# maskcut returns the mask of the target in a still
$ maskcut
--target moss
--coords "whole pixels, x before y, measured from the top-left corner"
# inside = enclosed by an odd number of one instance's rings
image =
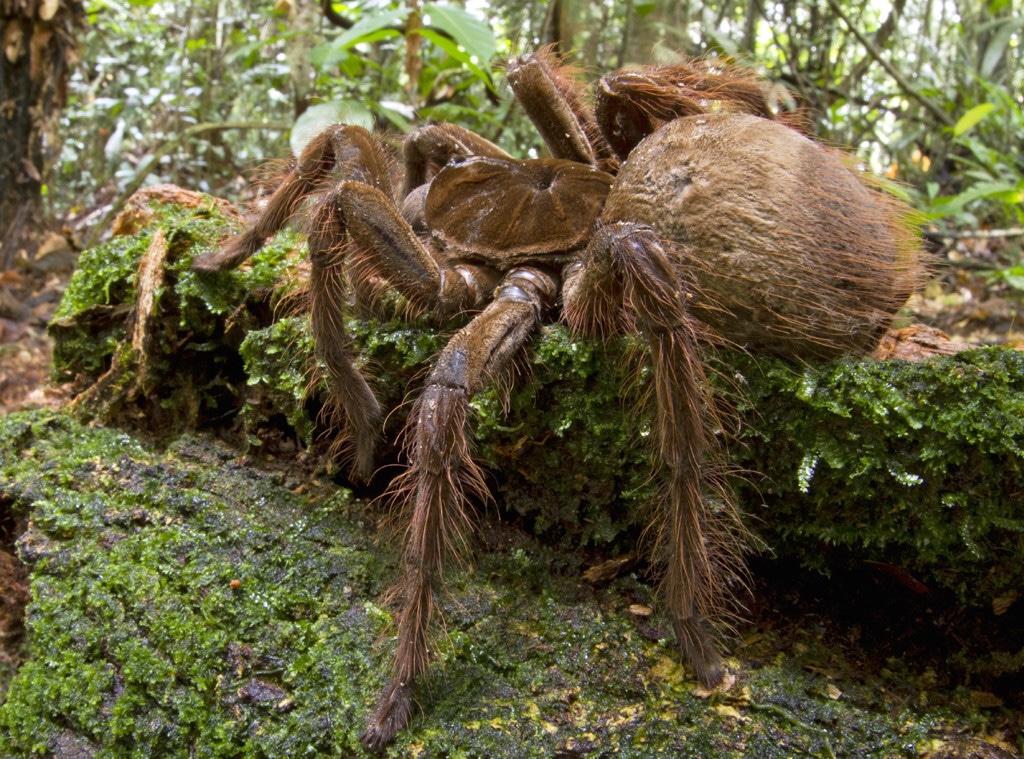
[[[184,437],[163,454],[148,450],[120,431],[84,427],[67,417],[44,412],[0,418],[0,500],[28,513],[32,526],[20,542],[21,555],[31,564],[30,653],[0,709],[0,754],[15,757],[50,754],[70,744],[110,757],[178,756],[235,757],[359,755],[358,734],[386,671],[394,629],[390,614],[375,601],[396,567],[392,550],[369,533],[366,504],[353,501],[347,491],[325,486],[309,499],[290,492],[288,476],[237,466],[229,451],[198,437]],[[395,756],[540,756],[563,755],[784,757],[794,755],[916,756],[919,747],[952,731],[985,731],[990,721],[937,692],[924,708],[904,672],[870,673],[856,663],[852,680],[836,662],[841,655],[828,631],[807,629],[799,647],[767,628],[739,651],[737,683],[729,692],[702,699],[661,636],[627,613],[628,600],[645,589],[629,576],[597,591],[553,570],[553,553],[523,533],[505,531],[502,550],[484,556],[474,573],[453,572],[449,579],[456,599],[445,603],[446,634],[438,638],[437,665],[418,691],[424,710],[390,753]]]
[[[212,199],[210,203],[187,207],[153,202],[149,207],[154,219],[139,232],[115,238],[83,255],[50,328],[55,343],[54,376],[58,381],[104,376],[98,391],[78,404],[85,415],[110,420],[144,420],[155,431],[171,435],[242,404],[245,388],[237,347],[246,331],[269,322],[271,288],[287,278],[297,263],[298,237],[289,231],[274,237],[243,270],[201,277],[190,270],[191,259],[217,247],[223,238],[238,230],[236,223],[224,216]],[[158,232],[166,246],[164,280],[154,295],[155,326],[147,337],[144,357],[127,341],[127,330],[135,305],[139,263]]]
[[[116,238],[95,248],[83,252],[60,303],[51,320],[50,333],[54,337],[53,374],[56,381],[69,381],[79,374],[95,377],[107,368],[110,357],[125,336],[125,305],[134,298],[134,285],[137,263],[149,244],[152,232],[147,230],[133,236]]]
[[[1024,353],[989,347],[923,363],[850,361],[800,370],[778,363],[732,361],[746,379],[741,408],[751,423],[745,435],[745,462],[766,474],[758,483],[775,546],[798,554],[807,565],[824,572],[836,559],[893,561],[928,582],[953,590],[961,599],[987,604],[1024,583],[1024,502],[1014,496],[1024,484]]]
[[[126,237],[118,237],[82,253],[60,303],[53,316],[55,320],[71,318],[84,313],[97,306],[112,306],[130,301],[134,295],[134,281],[137,264],[149,243],[153,230],[147,229]]]
[[[286,317],[265,328],[248,332],[239,348],[248,384],[257,391],[248,394],[240,415],[247,430],[256,431],[267,418],[275,413],[283,415],[287,422],[307,445],[311,443],[314,425],[306,408],[306,403],[311,381],[311,370],[315,366],[314,343],[306,317]],[[258,437],[250,434],[250,443],[259,443]]]

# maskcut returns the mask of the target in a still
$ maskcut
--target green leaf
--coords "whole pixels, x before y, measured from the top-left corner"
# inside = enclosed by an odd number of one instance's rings
[[[387,27],[401,25],[408,14],[408,9],[386,9],[363,17],[334,41],[335,46],[341,49],[345,49],[361,42],[368,36]]]
[[[408,9],[387,9],[364,16],[340,36],[314,49],[311,59],[314,64],[321,67],[334,65],[343,58],[348,49],[360,43],[376,41],[401,35],[398,31],[389,27],[400,26],[408,14]]]
[[[1015,33],[1020,20],[1015,23],[1006,23],[1000,27],[986,48],[979,71],[982,77],[987,78],[991,77],[998,63],[1003,56],[1008,46],[1011,37]]]
[[[1008,204],[1019,204],[1024,197],[1024,183],[1016,184],[1008,182],[980,182],[973,185],[964,191],[954,196],[943,196],[935,199],[927,215],[930,219],[940,218],[961,212],[967,204],[975,200],[986,199],[996,200]]]
[[[498,48],[497,40],[489,25],[461,8],[430,3],[423,6],[423,22],[425,26],[432,26],[446,33],[469,54],[470,63],[489,72],[489,63],[496,53]]]
[[[457,61],[461,63],[480,79],[491,86],[491,80],[489,73],[475,63],[475,58],[459,45],[451,39],[430,28],[424,27],[418,30],[419,34],[436,45]]]
[[[315,105],[308,108],[297,118],[291,130],[290,143],[294,155],[298,156],[314,136],[333,124],[341,123],[354,124],[369,129],[373,129],[373,116],[369,109],[361,103],[353,101],[332,101],[332,102]]]
[[[1024,291],[1024,266],[1016,266],[1001,271],[1001,277],[1008,285],[1014,289]]]
[[[972,108],[965,113],[957,122],[953,128],[953,134],[958,137],[966,133],[994,111],[996,110],[996,105],[992,103],[983,103]]]

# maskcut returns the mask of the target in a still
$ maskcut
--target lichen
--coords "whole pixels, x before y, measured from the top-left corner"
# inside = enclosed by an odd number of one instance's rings
[[[324,483],[310,495],[295,495],[291,476],[236,465],[233,452],[201,437],[184,437],[163,453],[151,451],[120,431],[86,427],[60,414],[37,412],[0,418],[0,501],[27,513],[32,525],[18,545],[31,570],[32,601],[28,615],[29,654],[0,709],[0,755],[18,757],[52,754],[69,742],[101,757],[189,756],[222,757],[359,756],[358,734],[387,671],[395,625],[379,598],[396,565],[393,546],[373,533],[374,511],[342,489]],[[827,630],[807,629],[797,645],[767,627],[737,646],[737,683],[726,693],[702,697],[663,635],[627,612],[629,599],[647,591],[635,577],[623,577],[597,591],[556,570],[558,554],[524,533],[505,528],[501,549],[484,555],[475,570],[449,573],[450,598],[442,604],[446,627],[435,648],[437,662],[417,692],[423,708],[389,754],[396,756],[547,756],[558,755],[784,757],[796,754],[879,757],[917,756],[919,747],[957,731],[983,732],[990,721],[955,695],[928,692],[928,704],[904,671],[870,672],[860,663],[841,667],[842,654]]]

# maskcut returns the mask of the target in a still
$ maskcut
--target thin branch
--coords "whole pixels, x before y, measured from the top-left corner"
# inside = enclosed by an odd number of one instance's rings
[[[868,52],[893,78],[905,93],[923,106],[934,116],[947,126],[952,126],[953,122],[952,117],[933,102],[920,93],[913,86],[882,54],[872,41],[856,28],[839,6],[836,0],[827,0],[829,6],[832,10],[844,23]]]
[[[889,14],[876,31],[874,35],[873,43],[878,50],[885,47],[889,38],[895,29],[904,8],[906,0],[895,0]],[[852,83],[859,81],[869,66],[869,56],[865,56],[857,62],[844,79],[840,88],[845,89]]]
[[[923,236],[936,240],[963,239],[999,239],[1024,236],[1024,226],[1004,229],[987,229],[948,231],[940,230],[930,230],[923,232]]]
[[[94,246],[130,197],[137,191],[162,158],[169,154],[183,142],[201,133],[239,129],[243,130],[262,129],[273,131],[287,131],[292,127],[286,124],[259,122],[220,122],[197,124],[189,127],[163,141],[157,149],[138,167],[130,180],[86,238],[85,248]]]

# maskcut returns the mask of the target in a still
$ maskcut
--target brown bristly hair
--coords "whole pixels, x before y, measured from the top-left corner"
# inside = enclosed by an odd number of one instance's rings
[[[646,68],[640,71],[624,70],[606,77],[605,82],[615,96],[623,98],[656,122],[665,123],[679,117],[699,115],[721,109],[746,113],[782,123],[805,135],[812,134],[813,126],[805,110],[775,110],[770,103],[764,80],[752,71],[728,61],[708,58],[691,60],[673,64]],[[626,82],[628,86],[616,88],[618,81]]]
[[[485,503],[491,498],[482,470],[473,460],[470,440],[466,432],[468,407],[464,390],[434,385],[427,388],[418,399],[410,416],[404,437],[410,466],[393,481],[383,497],[392,505],[391,523],[407,523],[404,535],[406,566],[398,583],[386,594],[389,600],[400,603],[405,611],[399,621],[399,641],[407,644],[396,652],[394,677],[409,682],[427,670],[429,645],[425,639],[434,610],[434,590],[446,558],[462,562],[467,553],[475,503]]]
[[[710,682],[718,678],[719,666],[713,641],[716,634],[728,633],[740,616],[750,588],[743,557],[752,541],[740,518],[726,475],[718,437],[722,428],[706,373],[702,346],[709,341],[699,323],[686,312],[687,294],[661,241],[651,229],[624,223],[615,230],[599,227],[584,265],[593,273],[566,303],[565,316],[572,330],[607,335],[610,331],[637,332],[646,336],[652,370],[651,385],[655,408],[652,425],[655,458],[662,483],[661,511],[645,533],[662,573],[662,591],[681,646],[701,679]]]
[[[721,451],[714,432],[721,428],[704,365],[701,344],[706,343],[700,327],[684,310],[685,297],[673,286],[668,259],[661,259],[661,271],[652,271],[649,261],[640,256],[624,255],[618,259],[624,275],[624,311],[634,317],[638,329],[649,337],[655,400],[654,433],[659,461],[663,462],[665,497],[669,505],[670,519],[656,521],[656,543],[665,569],[663,585],[670,609],[690,606],[708,621],[722,623],[737,606],[736,591],[747,586],[742,559],[748,535],[739,518],[732,493],[722,476]],[[664,553],[674,551],[673,546],[684,546],[683,561],[665,560]],[[705,503],[710,498],[718,507],[710,510]],[[647,250],[656,249],[656,240]]]
[[[569,62],[566,57],[558,53],[555,44],[551,43],[540,48],[533,53],[533,57],[542,67],[558,92],[563,98],[579,121],[585,135],[598,159],[598,168],[609,173],[615,173],[620,163],[597,124],[587,85],[583,79],[583,69]]]

